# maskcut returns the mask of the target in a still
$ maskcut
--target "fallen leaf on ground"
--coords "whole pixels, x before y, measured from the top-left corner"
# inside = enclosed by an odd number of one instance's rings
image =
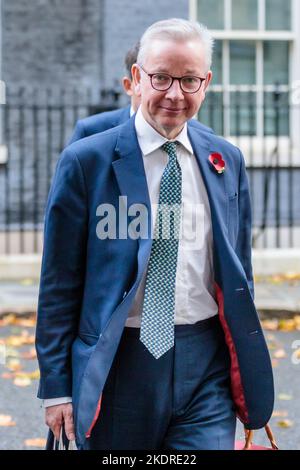
[[[284,349],[279,349],[273,353],[274,358],[279,359],[288,357],[287,356],[287,355]]]
[[[33,380],[35,379],[39,379],[40,377],[40,372],[38,368],[37,370],[30,372],[23,372],[25,371],[16,372],[16,377],[23,378],[28,378]]]
[[[296,315],[294,318],[294,320],[296,325],[296,329],[299,330],[300,330],[300,315]]]
[[[282,319],[280,320],[279,321],[278,328],[280,331],[284,331],[287,332],[295,330],[296,326],[294,319]]]
[[[24,359],[35,359],[37,356],[35,348],[32,348],[28,351],[26,351],[21,354],[21,357]]]
[[[22,367],[20,361],[17,359],[11,359],[7,361],[7,363],[6,367],[12,371],[20,371]]]
[[[16,424],[13,420],[12,422],[12,417],[9,415],[0,415],[0,426],[8,427],[9,426],[15,426]]]
[[[278,399],[281,400],[291,400],[293,399],[292,395],[287,394],[283,393],[281,393],[278,395]]]
[[[295,272],[286,272],[284,276],[286,280],[300,280],[300,274]]]
[[[288,332],[296,330],[300,330],[300,315],[296,315],[292,318],[288,319],[270,319],[262,320],[261,323],[264,330],[269,331],[274,331],[278,330],[279,331]],[[275,338],[267,338],[272,341]]]
[[[28,446],[36,447],[40,447],[44,448],[46,445],[46,439],[42,438],[34,438],[32,439],[26,439],[24,442],[25,445]]]
[[[272,416],[275,417],[281,417],[283,418],[288,416],[288,412],[284,410],[274,410]]]
[[[22,317],[18,316],[15,314],[9,314],[4,316],[4,317],[0,319],[0,327],[8,326],[12,325],[15,326],[24,327],[28,327],[30,328],[35,327],[36,323],[36,316],[35,314],[28,317]]]
[[[17,319],[16,324],[23,327],[27,327],[31,328],[36,326],[36,318],[34,315],[33,317],[27,318],[21,318]]]
[[[29,278],[25,278],[20,281],[20,285],[26,286],[33,285],[34,282],[33,279]]]
[[[29,377],[16,377],[13,382],[16,386],[23,387],[29,386],[31,383],[31,381]]]
[[[272,276],[270,279],[270,283],[273,284],[279,284],[283,282],[284,280],[283,276]]]
[[[39,369],[38,369],[34,371],[29,373],[29,377],[34,380],[37,379],[41,378],[40,377],[40,373]]]
[[[6,338],[5,342],[7,346],[18,347],[25,345],[32,344],[34,344],[35,340],[35,338],[33,335],[25,334],[23,331],[22,334],[19,336],[10,336]]]
[[[0,319],[0,325],[1,327],[6,326],[13,324],[14,319],[15,321],[16,315],[14,314],[9,314]]]
[[[274,319],[275,320],[263,320],[261,321],[262,327],[266,330],[272,331],[276,331],[278,328],[278,324],[279,324],[278,320]]]
[[[15,347],[19,347],[23,345],[24,343],[23,337],[19,336],[8,336],[5,341],[6,345]]]
[[[300,279],[300,273],[298,272],[294,272],[290,271],[285,273],[273,275],[255,275],[254,277],[255,283],[259,283],[264,282],[262,283],[268,282],[266,283],[271,282],[278,283],[286,281],[299,281]]]
[[[282,428],[288,428],[293,426],[293,422],[291,420],[285,419],[283,420],[277,421],[277,425]]]
[[[5,372],[1,374],[1,378],[6,379],[10,379],[15,377],[15,374],[13,373]]]

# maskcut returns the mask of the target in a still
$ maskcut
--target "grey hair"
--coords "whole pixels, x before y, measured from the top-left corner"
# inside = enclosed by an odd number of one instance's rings
[[[164,20],[156,22],[146,29],[140,41],[140,47],[137,59],[138,63],[142,66],[145,61],[149,47],[154,40],[165,40],[186,41],[190,41],[192,40],[201,42],[204,47],[207,71],[210,69],[212,61],[212,56],[214,40],[206,26],[197,22],[176,18]]]

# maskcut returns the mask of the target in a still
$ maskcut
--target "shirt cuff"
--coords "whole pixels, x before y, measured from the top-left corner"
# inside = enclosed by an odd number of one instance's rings
[[[42,400],[42,404],[44,408],[61,404],[64,404],[72,402],[72,397],[59,397],[61,398],[46,399]]]

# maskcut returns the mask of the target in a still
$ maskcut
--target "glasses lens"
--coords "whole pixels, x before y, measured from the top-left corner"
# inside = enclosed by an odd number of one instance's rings
[[[161,91],[166,90],[170,87],[172,80],[172,79],[169,75],[163,74],[154,74],[152,77],[152,85],[156,90],[160,90]]]
[[[195,77],[190,77],[186,76],[181,79],[181,86],[184,91],[189,92],[193,92],[197,91],[200,87],[201,84],[201,80],[199,78]]]

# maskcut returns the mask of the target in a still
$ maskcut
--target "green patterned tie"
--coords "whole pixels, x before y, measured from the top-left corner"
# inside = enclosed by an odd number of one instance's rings
[[[176,142],[167,142],[161,147],[170,157],[163,173],[160,186],[159,201],[152,245],[147,272],[141,325],[140,340],[157,360],[174,345],[175,288],[178,250],[180,227],[182,191],[182,178],[181,169],[176,157]]]

